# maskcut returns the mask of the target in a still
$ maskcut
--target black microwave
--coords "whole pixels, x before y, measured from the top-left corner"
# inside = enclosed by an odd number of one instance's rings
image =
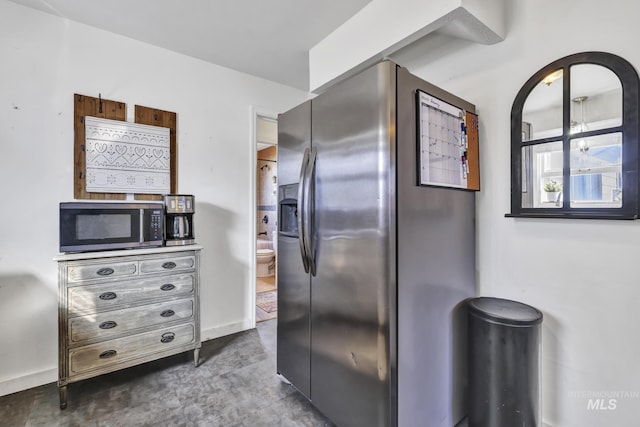
[[[79,252],[159,246],[163,246],[164,203],[84,202],[66,202],[60,204],[60,252]]]

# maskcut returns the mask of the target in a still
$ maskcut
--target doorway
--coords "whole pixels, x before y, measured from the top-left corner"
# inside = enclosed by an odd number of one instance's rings
[[[277,193],[278,189],[277,166],[277,120],[257,114],[256,119],[256,215],[256,303],[255,312],[256,323],[277,318],[277,279],[276,274],[277,252]]]

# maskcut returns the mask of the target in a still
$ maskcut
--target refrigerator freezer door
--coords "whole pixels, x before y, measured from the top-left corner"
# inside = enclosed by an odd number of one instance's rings
[[[311,138],[311,100],[306,102],[278,116],[278,185],[295,184],[299,182],[302,162],[305,148],[310,148]]]
[[[382,63],[330,89],[313,100],[312,116],[313,132],[312,144],[317,150],[315,177],[315,243],[317,275],[312,278],[311,331],[311,402],[340,427],[390,426],[392,417],[391,374],[392,338],[390,330],[390,317],[395,317],[395,254],[393,221],[395,174],[393,166],[395,102],[395,67],[388,63]]]
[[[305,271],[301,255],[301,247],[298,234],[303,231],[297,226],[297,230],[291,228],[278,234],[278,313],[277,336],[277,370],[301,392],[310,398],[310,276]],[[279,184],[284,198],[292,197],[284,189],[290,187],[286,184],[298,184],[305,149],[310,148],[311,128],[311,103],[307,102],[280,116],[278,120],[279,135],[278,156]],[[296,214],[299,209],[300,203],[297,203]]]

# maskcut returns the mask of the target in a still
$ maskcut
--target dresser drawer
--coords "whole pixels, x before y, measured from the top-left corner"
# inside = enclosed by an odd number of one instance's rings
[[[107,339],[114,336],[152,326],[158,326],[171,322],[193,318],[194,308],[194,299],[187,299],[147,305],[142,306],[73,318],[69,320],[69,336],[72,345],[83,341]]]
[[[195,326],[190,323],[143,333],[90,345],[69,350],[69,367],[71,376],[121,363],[140,357],[195,342]]]
[[[117,309],[124,306],[161,298],[170,298],[193,294],[196,280],[194,273],[156,277],[142,277],[132,280],[125,280],[114,282],[68,287],[68,311],[70,316],[92,312]]]
[[[136,276],[138,269],[138,261],[126,261],[124,262],[109,262],[90,264],[82,264],[78,265],[74,264],[69,264],[67,271],[67,281],[70,283],[96,279],[101,279],[120,278],[128,276]]]
[[[181,256],[165,257],[154,259],[146,259],[140,261],[140,274],[165,273],[170,273],[174,271],[189,270],[195,269],[195,258],[194,254],[189,256]]]

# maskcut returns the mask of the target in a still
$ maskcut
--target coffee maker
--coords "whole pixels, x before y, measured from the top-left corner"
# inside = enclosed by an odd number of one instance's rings
[[[164,196],[165,210],[165,245],[170,246],[189,245],[195,243],[193,225],[193,218],[195,207],[193,195],[188,195],[170,194]]]

